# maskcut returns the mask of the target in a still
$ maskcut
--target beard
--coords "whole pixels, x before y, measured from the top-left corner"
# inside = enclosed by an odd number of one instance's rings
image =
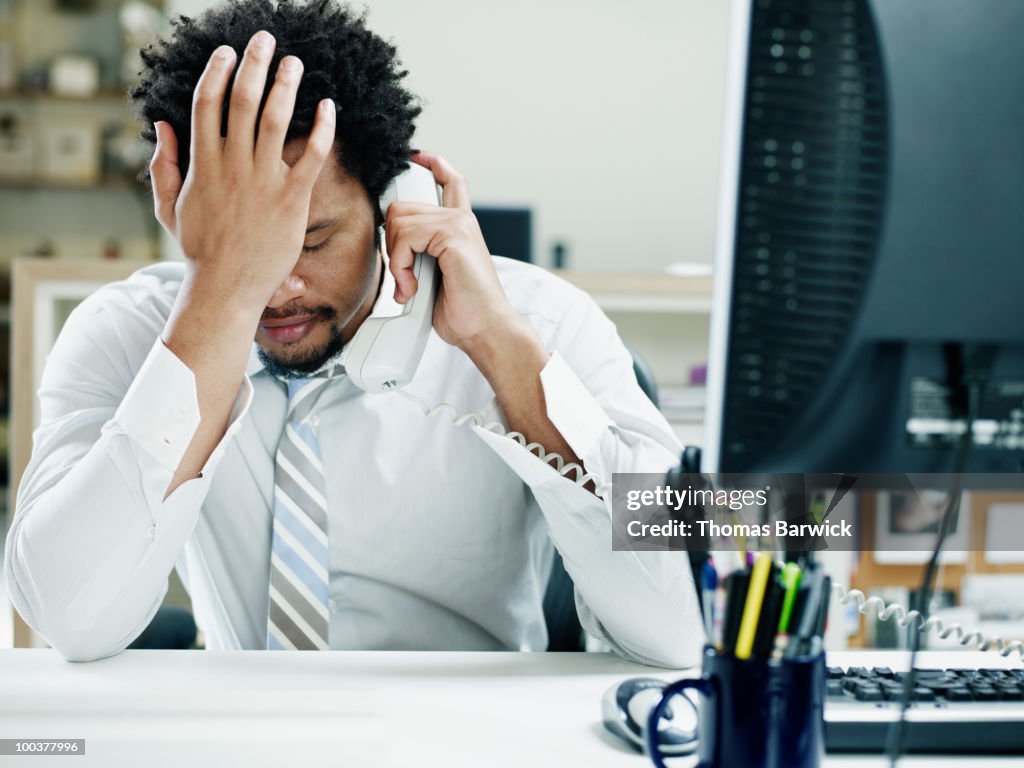
[[[337,312],[330,306],[322,305],[311,310],[294,308],[277,311],[266,310],[263,319],[283,319],[300,314],[312,314],[329,329],[329,337],[325,342],[311,348],[299,348],[289,353],[286,348],[283,354],[272,355],[257,344],[257,354],[269,374],[280,379],[304,378],[320,369],[325,363],[340,352],[344,344],[343,331],[341,324],[337,322]]]

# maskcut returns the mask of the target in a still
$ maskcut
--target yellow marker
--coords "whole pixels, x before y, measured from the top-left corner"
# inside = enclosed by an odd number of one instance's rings
[[[735,656],[739,659],[748,659],[752,656],[753,645],[760,616],[762,604],[772,567],[772,556],[768,553],[762,553],[757,558],[752,571],[740,626],[737,636],[735,648]]]

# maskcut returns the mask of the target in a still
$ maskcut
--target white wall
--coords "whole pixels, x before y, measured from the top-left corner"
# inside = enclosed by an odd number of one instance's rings
[[[728,4],[725,0],[524,0],[498,3],[479,0],[440,0],[427,4],[403,0],[372,0],[367,21],[373,31],[394,41],[409,72],[408,85],[425,103],[414,145],[444,154],[469,180],[476,203],[530,205],[535,211],[535,260],[547,266],[554,242],[566,242],[571,268],[608,271],[658,270],[675,261],[712,261]],[[209,0],[169,0],[170,11],[191,14],[212,4]]]

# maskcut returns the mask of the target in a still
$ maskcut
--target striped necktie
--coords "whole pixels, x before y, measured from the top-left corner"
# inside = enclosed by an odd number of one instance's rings
[[[286,380],[288,392],[288,414],[276,455],[273,526],[270,570],[267,648],[271,650],[329,650],[329,613],[328,608],[329,556],[324,474],[317,438],[309,416],[331,378],[344,372],[340,366],[308,378]]]

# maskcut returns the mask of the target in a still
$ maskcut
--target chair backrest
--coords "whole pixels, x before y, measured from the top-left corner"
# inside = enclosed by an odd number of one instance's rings
[[[549,579],[543,602],[543,611],[549,639],[547,651],[585,651],[585,641],[575,604],[574,583],[565,569],[562,557],[556,549]]]
[[[641,389],[656,407],[659,407],[659,402],[657,386],[652,370],[646,360],[630,345],[626,344],[625,346],[632,356],[634,373]]]

